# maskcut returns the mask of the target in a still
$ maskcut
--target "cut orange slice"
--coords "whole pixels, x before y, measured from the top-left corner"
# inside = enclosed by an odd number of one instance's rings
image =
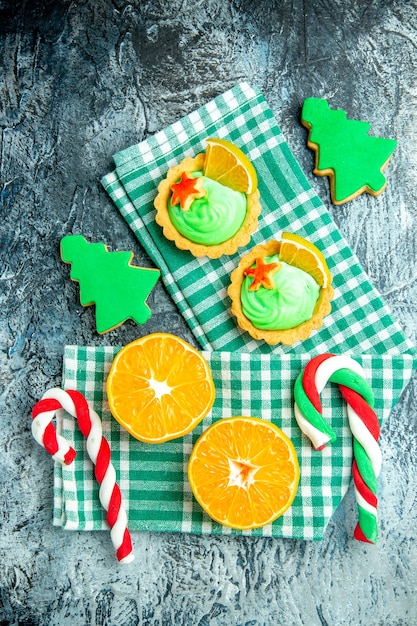
[[[254,167],[246,155],[236,146],[232,143],[226,140],[217,138],[208,138],[207,142],[206,157],[203,171],[204,175],[218,182],[235,190],[248,194],[253,193],[257,188],[258,183],[257,179],[257,175]]]
[[[295,233],[283,232],[282,235],[279,257],[280,260],[303,270],[311,275],[321,287],[326,288],[330,285],[332,279],[325,259],[323,255],[315,245]]]
[[[209,412],[215,399],[215,389],[209,367],[203,356],[187,342],[173,335],[164,333],[156,333],[148,335],[125,346],[116,356],[112,364],[106,383],[107,394],[110,411],[117,421],[134,437],[146,443],[161,443],[184,435],[192,430]]]
[[[213,519],[223,525],[242,530],[264,526],[271,523],[285,512],[293,502],[298,486],[300,473],[296,452],[290,439],[275,425],[259,418],[238,416],[219,420],[207,429],[200,437],[193,448],[188,465],[188,477],[194,496],[206,513]]]

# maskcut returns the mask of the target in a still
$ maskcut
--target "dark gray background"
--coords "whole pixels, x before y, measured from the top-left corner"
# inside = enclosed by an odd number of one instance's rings
[[[287,540],[134,533],[136,561],[125,569],[116,563],[107,533],[70,533],[51,527],[53,461],[31,437],[30,410],[48,387],[60,384],[64,343],[121,345],[155,330],[173,332],[196,344],[160,281],[148,301],[154,314],[145,327],[129,323],[102,337],[95,332],[94,309],[80,307],[78,286],[69,280],[69,269],[59,259],[59,241],[67,233],[80,232],[90,240],[106,242],[112,250],[133,250],[138,265],[150,262],[101,187],[98,179],[112,168],[112,154],[154,133],[243,79],[262,90],[289,144],[308,177],[409,337],[416,341],[417,276],[417,172],[417,12],[415,3],[398,0],[348,1],[163,0],[155,1],[101,0],[14,2],[0,1],[1,133],[0,398],[0,624],[134,626],[197,625],[201,626],[324,625],[411,626],[416,624],[416,503],[417,481],[416,376],[382,431],[383,469],[380,481],[380,542],[372,547],[351,540],[357,510],[352,489],[332,519],[322,543]],[[299,123],[301,105],[307,96],[324,97],[351,117],[371,122],[373,135],[398,138],[399,145],[387,169],[388,189],[377,199],[365,195],[338,208],[330,204],[328,181],[312,175],[313,154],[305,147],[307,132]]]

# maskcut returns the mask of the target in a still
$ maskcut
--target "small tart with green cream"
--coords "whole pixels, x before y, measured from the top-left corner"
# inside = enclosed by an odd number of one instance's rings
[[[217,258],[224,254],[234,254],[240,246],[248,245],[252,233],[256,230],[261,209],[256,173],[253,166],[241,150],[226,140],[214,139],[207,139],[207,151],[194,157],[187,157],[179,164],[169,169],[166,178],[158,185],[158,194],[154,202],[156,210],[156,221],[163,229],[164,236],[175,243],[176,247],[182,250],[188,250],[196,257],[207,256],[211,258]]]
[[[320,251],[311,243],[299,236],[291,233],[283,233],[281,242],[274,240],[256,246],[241,259],[237,267],[232,273],[228,293],[232,301],[231,311],[236,316],[239,327],[248,332],[255,339],[264,341],[272,345],[278,344],[291,345],[297,341],[306,339],[313,331],[322,325],[324,316],[330,313],[331,307],[330,302],[334,294],[331,284],[331,276],[324,258]]]

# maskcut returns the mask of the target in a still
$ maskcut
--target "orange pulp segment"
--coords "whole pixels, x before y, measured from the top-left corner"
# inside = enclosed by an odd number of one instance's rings
[[[253,193],[257,188],[258,183],[257,179],[257,175],[254,167],[246,155],[236,146],[232,143],[226,140],[218,138],[208,138],[207,143],[206,155],[203,171],[204,175],[218,182],[235,190],[248,194]]]
[[[202,354],[185,341],[173,335],[164,333],[154,333],[127,344],[115,357],[108,376],[106,385],[109,408],[115,419],[134,437],[146,443],[161,443],[184,435],[192,430],[209,412],[215,399],[215,389],[209,367]]]
[[[200,437],[194,446],[188,463],[188,476],[193,494],[205,512],[213,519],[223,525],[242,530],[264,526],[271,523],[285,512],[293,502],[298,486],[300,473],[296,452],[290,439],[275,425],[259,418],[239,416],[221,419],[208,428]]]
[[[316,246],[302,237],[296,234],[283,231],[279,255],[280,260],[303,270],[311,275],[322,288],[327,288],[331,283],[332,278],[325,259],[323,255]]]

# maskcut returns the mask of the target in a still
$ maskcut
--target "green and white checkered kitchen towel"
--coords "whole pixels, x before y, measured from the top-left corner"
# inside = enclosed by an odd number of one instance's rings
[[[203,349],[232,351],[242,350],[266,353],[344,351],[365,353],[370,352],[399,354],[413,349],[368,279],[350,248],[304,175],[286,143],[269,107],[260,92],[245,84],[240,84],[189,115],[148,139],[115,155],[116,170],[102,179],[103,185],[157,267],[161,269],[162,280]],[[153,203],[157,187],[169,168],[187,156],[193,156],[205,150],[205,139],[211,136],[227,138],[244,150],[257,169],[262,208],[258,229],[247,247],[240,249],[235,255],[213,260],[206,258],[195,259],[188,251],[178,250],[173,243],[164,238],[161,227],[156,224]],[[269,346],[263,342],[257,342],[237,327],[235,319],[230,313],[230,302],[226,292],[232,271],[239,260],[252,246],[281,236],[282,231],[291,231],[309,239],[323,251],[332,275],[335,292],[331,315],[325,318],[323,326],[308,339],[293,346]]]
[[[127,511],[131,530],[261,535],[305,539],[321,539],[328,521],[347,490],[351,479],[352,445],[345,408],[336,385],[328,385],[322,394],[323,412],[328,417],[338,436],[336,442],[321,452],[314,451],[309,440],[299,430],[293,414],[293,387],[296,377],[312,355],[256,355],[243,352],[203,352],[211,368],[216,389],[216,399],[211,412],[193,432],[177,440],[160,444],[144,444],[132,438],[110,415],[105,395],[105,380],[118,347],[88,347],[66,346],[64,360],[64,388],[75,388],[84,393],[102,418],[103,432],[112,449],[112,458]],[[234,415],[251,415],[273,421],[292,439],[298,455],[300,466],[300,485],[293,504],[284,515],[269,526],[247,532],[233,531],[211,520],[193,498],[187,479],[187,462],[193,445],[199,435],[215,420]],[[85,441],[71,416],[65,414],[58,427],[64,437],[72,442],[77,452],[77,458],[71,466],[55,465],[55,500],[54,523],[68,529],[89,530],[106,528],[92,465],[85,451]],[[380,418],[386,419],[416,365],[413,355],[365,355],[357,358],[363,366],[375,393],[375,407]]]
[[[323,452],[314,452],[297,427],[293,413],[292,387],[298,374],[311,357],[320,352],[349,352],[364,365],[376,395],[376,410],[385,420],[416,366],[416,352],[369,281],[352,252],[296,162],[261,93],[242,83],[145,141],[114,156],[116,170],[103,178],[103,184],[139,240],[162,274],[165,285],[202,347],[212,369],[217,395],[213,410],[194,432],[179,440],[152,446],[137,442],[110,417],[105,396],[105,378],[117,348],[66,347],[63,386],[83,392],[102,416],[104,432],[112,447],[112,456],[129,516],[129,528],[141,530],[228,533],[233,532],[209,520],[192,497],[186,477],[187,460],[196,436],[215,419],[242,414],[271,419],[291,437],[298,452],[301,469],[301,483],[296,499],[285,515],[270,526],[248,534],[315,539],[321,539],[327,522],[349,486],[351,471],[351,438],[341,397],[331,386],[323,392],[324,411],[338,432],[338,441]],[[229,309],[227,290],[230,275],[244,249],[233,256],[216,260],[196,259],[188,252],[179,250],[163,237],[160,227],[155,223],[153,203],[158,183],[174,163],[204,150],[204,140],[210,136],[226,137],[247,152],[257,170],[263,208],[258,229],[248,247],[281,235],[282,230],[293,231],[309,239],[323,250],[334,278],[335,295],[332,312],[325,320],[324,325],[308,339],[289,347],[271,346],[254,340],[238,329]],[[78,451],[78,457],[71,467],[55,467],[55,502],[54,523],[73,529],[105,528],[91,465],[84,452],[84,443],[72,417],[64,416],[57,425]]]

